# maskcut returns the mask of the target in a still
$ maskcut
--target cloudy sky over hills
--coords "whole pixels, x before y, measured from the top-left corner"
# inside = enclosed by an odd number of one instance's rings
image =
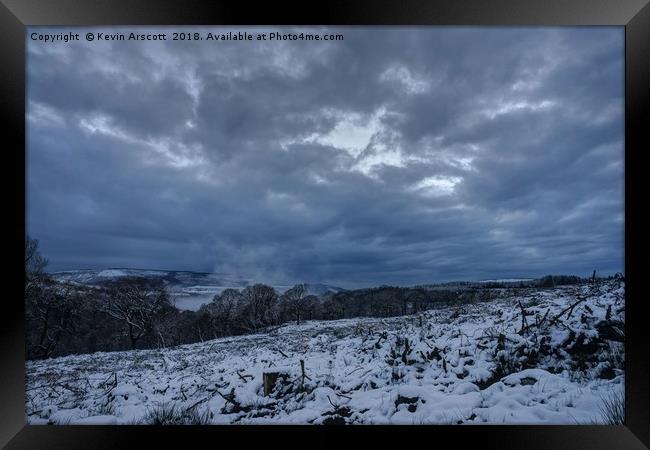
[[[52,270],[111,267],[132,267],[229,272],[269,282],[320,281],[348,287],[378,284],[410,284],[455,279],[537,276],[552,273],[590,274],[593,269],[611,273],[623,270],[624,183],[623,102],[623,28],[365,28],[336,28],[345,37],[343,42],[92,42],[46,43],[28,40],[27,231],[40,242]],[[75,29],[81,33],[111,29]]]

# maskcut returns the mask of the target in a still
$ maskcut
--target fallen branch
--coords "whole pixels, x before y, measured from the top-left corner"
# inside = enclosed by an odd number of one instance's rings
[[[521,334],[526,331],[530,330],[533,326],[537,327],[537,329],[540,329],[543,324],[546,320],[548,316],[550,309],[547,309],[546,313],[540,321],[537,321],[537,317],[536,319],[536,323],[534,324],[529,324],[518,333]]]
[[[571,305],[560,312],[549,324],[550,325],[557,323],[561,316],[568,312],[567,319],[570,318],[572,312],[575,307],[579,304],[585,301],[588,297],[583,297]]]
[[[114,381],[110,389],[109,389],[101,394],[103,396],[108,394],[116,387],[117,387],[118,382],[117,380],[117,376],[116,372],[113,373],[114,377]],[[65,387],[64,385],[63,387]]]
[[[550,310],[550,308],[548,308],[545,314],[541,320],[538,325],[538,328],[541,327],[546,320],[549,314]]]
[[[248,381],[246,377],[250,377],[251,380],[254,379],[254,376],[246,374],[242,375],[239,371],[236,371],[236,372],[240,379],[241,379],[245,382],[247,382]]]
[[[348,376],[354,373],[359,370],[364,369],[362,368],[364,367],[360,366],[358,367],[352,371],[346,374],[346,376]]]
[[[230,393],[227,396],[223,394],[217,389],[215,390],[217,394],[219,394],[222,398],[228,402],[229,402],[236,408],[241,408],[241,404],[235,400],[234,388],[232,388]]]
[[[223,388],[227,386],[227,384],[219,385],[219,384],[215,382],[215,389],[206,389],[207,392],[213,392],[218,388]]]

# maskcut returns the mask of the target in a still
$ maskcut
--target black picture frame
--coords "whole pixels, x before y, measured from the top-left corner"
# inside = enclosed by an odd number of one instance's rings
[[[355,436],[402,445],[420,438],[432,445],[440,445],[443,439],[458,443],[471,442],[484,448],[642,449],[650,446],[650,368],[645,325],[648,315],[642,281],[641,255],[646,255],[641,240],[643,200],[641,155],[647,150],[647,126],[650,72],[650,7],[647,0],[604,1],[520,0],[425,1],[351,0],[292,3],[218,1],[124,0],[0,0],[0,87],[5,159],[2,177],[12,236],[5,241],[12,268],[5,281],[12,288],[4,296],[0,336],[0,444],[9,449],[40,448],[56,449],[91,448],[120,448],[139,445],[179,448],[193,443],[194,439],[205,439],[213,445],[225,443],[224,435],[248,441],[252,436],[264,439],[263,446],[274,442],[308,446],[315,444],[340,444],[342,439]],[[513,426],[509,425],[465,426],[276,427],[256,426],[253,434],[249,427],[31,426],[25,424],[24,401],[25,375],[23,282],[24,270],[19,264],[25,227],[25,27],[32,25],[226,25],[302,24],[307,25],[398,25],[571,26],[616,25],[625,27],[625,188],[626,364],[626,424],[622,426]]]

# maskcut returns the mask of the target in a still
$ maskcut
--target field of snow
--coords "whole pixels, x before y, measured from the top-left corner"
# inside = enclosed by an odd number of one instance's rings
[[[614,395],[621,395],[624,388],[624,358],[623,349],[624,283],[611,281],[595,287],[588,285],[559,287],[497,301],[437,309],[413,316],[309,322],[299,325],[287,325],[266,333],[220,339],[173,348],[70,356],[26,363],[26,413],[29,424],[230,424],[324,424],[333,423],[370,424],[579,424],[604,423],[601,407]],[[263,372],[279,374],[272,393],[264,395]]]

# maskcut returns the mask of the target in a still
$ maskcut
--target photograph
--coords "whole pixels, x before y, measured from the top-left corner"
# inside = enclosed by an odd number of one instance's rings
[[[45,26],[25,27],[25,275],[24,279],[25,421],[30,425],[620,425],[626,424],[625,136],[626,29],[621,26]]]

